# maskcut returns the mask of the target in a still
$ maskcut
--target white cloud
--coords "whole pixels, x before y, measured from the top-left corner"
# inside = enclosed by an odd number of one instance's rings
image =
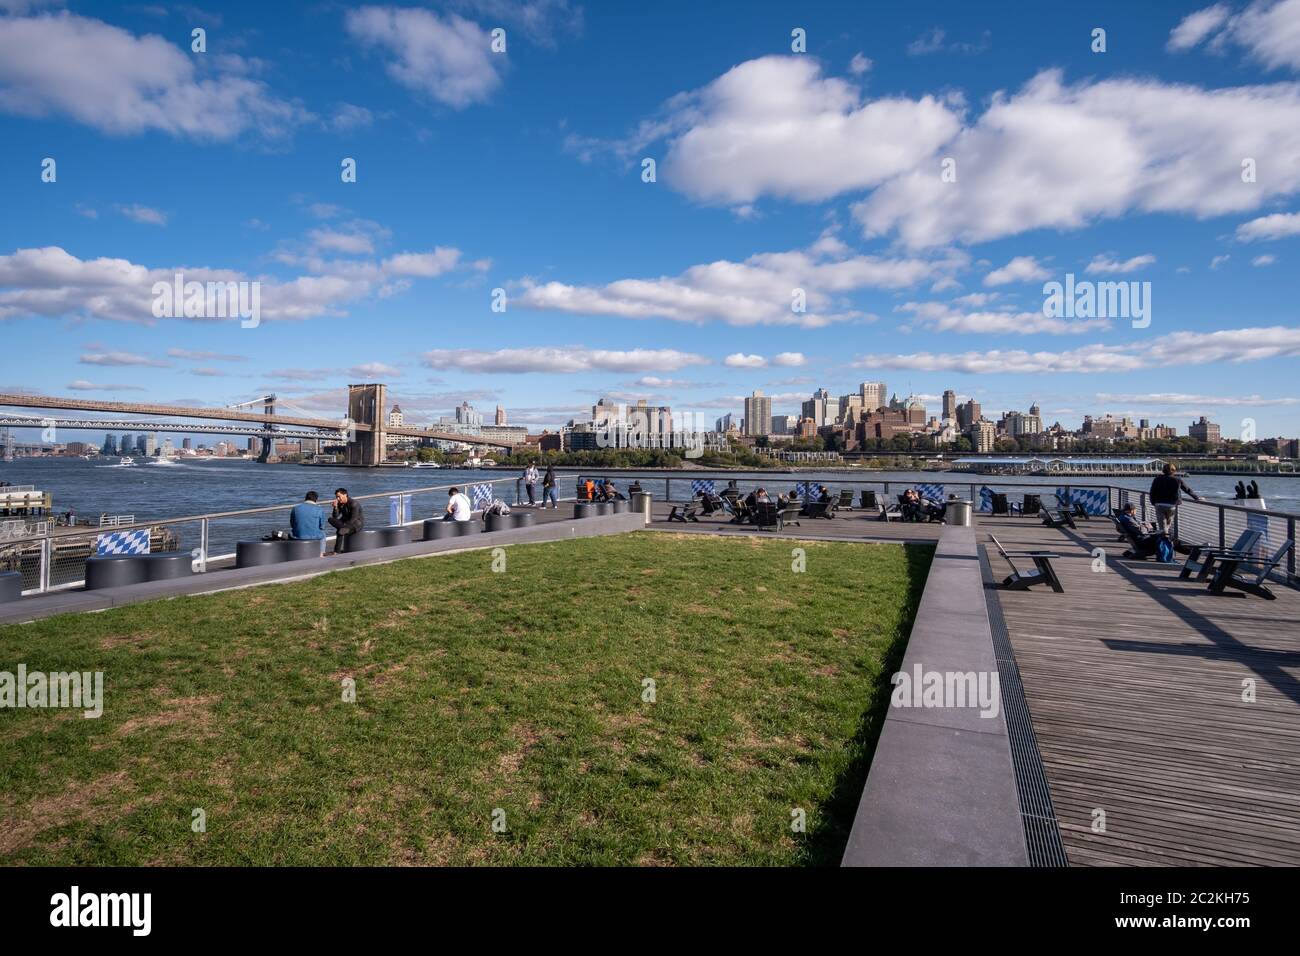
[[[1269,254],[1264,254],[1253,258],[1251,264],[1256,267],[1260,267],[1272,265],[1276,262],[1276,256]]]
[[[360,231],[344,232],[326,229],[317,229],[309,232],[308,237],[314,249],[323,252],[332,252],[347,255],[360,255],[371,254],[375,251],[372,237]]]
[[[0,20],[0,111],[39,118],[57,113],[109,134],[128,135],[154,130],[203,141],[227,142],[251,135],[280,140],[310,117],[298,104],[274,97],[263,82],[226,71],[214,61],[211,66],[157,35],[139,36],[101,21],[65,13]]]
[[[1251,220],[1238,226],[1236,230],[1236,238],[1241,241],[1274,240],[1300,235],[1300,213],[1276,213]]]
[[[83,364],[106,366],[133,366],[168,367],[171,363],[139,354],[123,351],[106,351],[82,354],[78,361]]]
[[[1004,266],[987,274],[983,280],[985,286],[994,286],[1020,282],[1027,282],[1040,280],[1048,278],[1050,274],[1033,256],[1019,256],[1012,259]]]
[[[668,138],[667,152],[660,166],[660,180],[697,200],[738,205],[749,204],[766,194],[804,201],[819,201],[849,190],[866,189],[915,166],[959,130],[959,118],[938,99],[890,97],[862,102],[858,88],[844,79],[823,77],[818,62],[806,56],[769,56],[739,64],[698,91],[678,95],[668,102],[665,116],[645,123],[624,149],[632,152],[659,138]]]
[[[1122,261],[1106,255],[1096,255],[1084,271],[1088,273],[1111,274],[1124,274],[1133,272],[1146,267],[1155,263],[1156,257],[1151,254],[1142,254]]]
[[[344,134],[373,125],[374,117],[372,111],[364,107],[348,103],[341,103],[326,124],[327,128],[336,133]]]
[[[391,57],[385,66],[387,74],[399,84],[455,109],[461,109],[488,99],[502,83],[496,64],[504,61],[507,54],[492,54],[489,34],[476,24],[453,13],[442,18],[424,9],[369,6],[349,11],[345,20],[347,31],[356,40],[367,46],[379,48]]]
[[[1222,254],[1213,257],[1210,263],[1210,270],[1216,270],[1223,264],[1230,260],[1230,254]]]
[[[355,378],[382,378],[399,377],[403,374],[400,369],[392,365],[380,362],[370,362],[353,366],[347,370],[348,375]]]
[[[1275,358],[1300,356],[1300,328],[1276,326],[1208,332],[1178,332],[1152,339],[1121,345],[1090,344],[1064,352],[1012,350],[971,351],[962,353],[920,353],[863,356],[854,366],[865,368],[882,368],[986,374],[1074,372],[1079,373],[1134,372],[1156,367],[1191,366],[1220,362],[1241,363]]]
[[[950,304],[934,302],[908,302],[897,307],[897,311],[911,313],[914,317],[914,325],[939,332],[982,334],[1006,333],[1021,334],[1072,334],[1109,328],[1111,323],[1105,318],[1083,319],[1067,319],[1045,316],[1041,310],[1035,312],[993,311],[967,311],[954,309]]]
[[[1300,191],[1300,85],[1289,83],[1208,90],[1192,86],[1124,78],[1066,85],[1059,70],[1042,71],[1016,94],[998,93],[982,116],[943,147],[943,155],[955,159],[958,184],[941,182],[936,164],[923,163],[894,177],[853,208],[867,236],[895,232],[912,248],[955,242],[981,242],[1041,228],[1069,230],[1136,211],[1178,213],[1207,217],[1255,209],[1272,198]],[[1240,181],[1242,157],[1267,157],[1276,174],[1250,184]]]
[[[762,356],[756,354],[734,353],[726,357],[723,364],[729,367],[738,368],[761,368],[767,366],[767,360]]]
[[[807,360],[803,353],[797,352],[782,352],[773,357],[772,364],[776,366],[787,367],[799,367],[805,365]]]
[[[1300,398],[1289,397],[1281,398],[1265,398],[1258,395],[1240,396],[1212,396],[1182,393],[1118,394],[1100,393],[1095,397],[1102,402],[1127,403],[1137,405],[1192,406],[1204,407],[1267,406],[1290,406],[1300,404]]]
[[[849,71],[856,76],[860,76],[870,71],[873,66],[873,61],[860,52],[854,55],[851,60],[849,66]]]
[[[1208,40],[1207,46],[1211,51],[1220,52],[1230,43],[1244,47],[1251,57],[1271,69],[1287,67],[1300,70],[1300,0],[1256,0],[1237,15],[1231,15],[1227,5],[1219,4],[1194,12],[1183,19],[1172,32],[1168,44],[1169,49],[1176,52],[1187,51]]]
[[[81,378],[67,384],[66,388],[75,391],[109,391],[113,392],[124,391],[141,391],[145,390],[143,386],[127,384],[96,384]]]
[[[1171,32],[1167,45],[1170,51],[1179,52],[1188,50],[1198,45],[1207,37],[1219,29],[1228,19],[1231,13],[1230,7],[1225,4],[1216,4],[1187,15]]]
[[[461,253],[458,249],[447,247],[436,247],[433,251],[421,253],[406,252],[397,254],[384,260],[381,267],[386,275],[403,277],[432,278],[452,270],[459,264]]]
[[[948,275],[965,266],[969,258],[958,252],[939,259],[842,256],[843,250],[822,243],[809,250],[757,254],[741,262],[724,260],[693,266],[680,275],[643,279],[620,279],[602,286],[574,286],[555,281],[542,284],[522,279],[523,292],[513,301],[525,307],[593,315],[611,315],[629,318],[661,318],[689,322],[719,320],[735,326],[792,325],[814,328],[867,317],[843,304],[841,297],[856,290],[871,288],[900,289]],[[793,312],[795,289],[802,289],[806,297],[806,312]]]
[[[214,361],[237,362],[247,361],[249,357],[242,355],[217,353],[205,350],[192,350],[177,348],[171,348],[166,351],[170,357],[195,361]]]
[[[534,372],[563,373],[606,371],[629,373],[644,372],[673,372],[689,366],[709,364],[709,360],[703,356],[671,349],[636,349],[623,351],[574,347],[539,347],[533,348],[500,349],[493,351],[466,349],[436,349],[423,353],[424,364],[432,368],[503,374],[518,374]]]

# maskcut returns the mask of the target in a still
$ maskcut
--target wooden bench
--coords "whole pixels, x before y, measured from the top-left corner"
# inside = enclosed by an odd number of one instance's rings
[[[1058,553],[1047,551],[1007,551],[994,535],[990,534],[990,538],[1003,558],[1012,569],[1012,574],[1002,581],[1001,586],[1009,590],[1028,590],[1034,585],[1047,583],[1054,592],[1063,593],[1064,589],[1051,563],[1051,559],[1059,557]],[[1014,565],[1013,556],[1031,558],[1035,565],[1035,570],[1022,572]]]

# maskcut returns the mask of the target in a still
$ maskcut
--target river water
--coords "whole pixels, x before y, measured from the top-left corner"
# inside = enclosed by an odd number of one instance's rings
[[[416,469],[370,469],[259,463],[235,459],[195,459],[168,466],[149,463],[124,468],[108,463],[116,459],[20,458],[0,465],[0,480],[33,485],[52,494],[55,512],[73,510],[80,519],[97,518],[101,513],[134,515],[139,522],[296,503],[312,488],[326,501],[337,487],[345,485],[354,496],[502,479],[496,494],[513,504],[516,473],[498,470]],[[770,474],[760,481],[738,481],[744,491],[761,483],[774,492],[788,489],[795,481],[822,481],[834,489],[846,480],[900,483],[949,483],[964,498],[971,482],[1052,487],[1069,481],[1075,484],[1097,483],[1146,491],[1150,478],[1000,478],[946,473],[868,472],[858,470]],[[224,519],[211,523],[211,552],[232,550],[234,541],[286,526],[284,512],[244,519]],[[1300,512],[1300,478],[1263,476],[1257,480],[1271,510]],[[1238,477],[1199,475],[1186,480],[1203,498],[1231,500]],[[414,496],[412,518],[440,515],[447,496],[440,492]],[[368,528],[384,526],[394,514],[386,499],[365,503]],[[658,499],[664,498],[663,471],[635,476]],[[196,524],[180,527],[181,547],[197,546]],[[573,469],[567,469],[561,480],[561,497],[573,497]],[[672,498],[681,499],[689,495],[686,479],[673,479]],[[635,473],[628,471],[628,478],[619,480],[624,490]],[[727,473],[717,474],[718,488],[725,484]]]

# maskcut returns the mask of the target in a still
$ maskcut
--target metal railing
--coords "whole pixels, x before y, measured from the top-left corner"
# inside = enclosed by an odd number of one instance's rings
[[[150,529],[151,538],[162,542],[166,550],[190,550],[194,571],[201,573],[233,564],[237,540],[260,539],[271,531],[288,529],[288,512],[301,501],[263,507],[152,520],[123,521],[110,525],[113,533]],[[0,570],[17,570],[23,573],[23,593],[28,594],[70,589],[83,585],[85,560],[96,552],[100,527],[91,526],[57,529],[47,524],[42,531],[0,542]],[[454,486],[466,491],[477,485],[491,485],[493,495],[517,506],[523,493],[523,478],[513,476],[352,496],[362,504],[367,529],[395,525],[411,526],[444,513],[447,493]],[[560,500],[571,501],[574,496],[569,494]],[[328,509],[331,503],[327,500],[320,505]]]

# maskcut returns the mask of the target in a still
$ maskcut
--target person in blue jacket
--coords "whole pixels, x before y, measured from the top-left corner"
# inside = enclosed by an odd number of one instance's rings
[[[290,515],[291,537],[295,539],[306,539],[319,540],[323,543],[326,536],[326,520],[324,510],[317,504],[318,494],[314,491],[308,491],[305,496],[305,500],[293,508]]]

